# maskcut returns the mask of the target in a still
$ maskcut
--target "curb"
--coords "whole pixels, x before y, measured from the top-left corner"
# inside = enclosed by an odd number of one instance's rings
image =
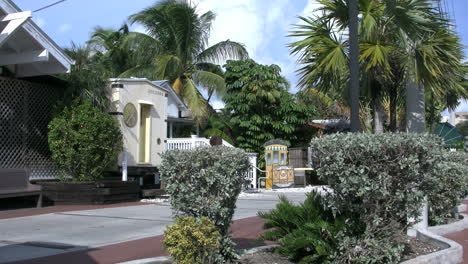
[[[274,245],[269,245],[257,247],[242,251],[238,254],[242,256],[244,255],[255,254],[257,253],[270,251],[275,248],[280,246],[276,244],[272,244]]]
[[[463,218],[463,219],[450,224],[448,224],[436,226],[429,227],[428,230],[430,232],[441,236],[446,234],[458,232],[463,230],[467,228],[468,226],[468,215],[466,214],[459,214],[464,217]]]
[[[171,264],[174,262],[167,257],[163,256],[164,257],[158,257],[142,259],[135,260],[124,262],[120,262],[116,264]]]
[[[125,262],[121,262],[116,264],[172,264],[173,262],[172,260],[165,256],[161,257],[158,257],[142,259]],[[245,250],[243,250],[238,254],[241,255],[254,254],[256,253],[268,251],[272,250],[272,249],[277,247],[280,245],[265,245],[267,246],[262,246],[249,249]]]
[[[455,208],[455,212],[458,213],[465,211],[467,211],[468,209],[468,205],[464,203],[461,204],[456,207]]]
[[[399,264],[460,264],[463,260],[463,249],[461,245],[453,241],[440,236],[429,231],[423,230],[417,230],[417,238],[421,240],[437,246],[445,248],[445,249],[429,254],[416,257],[416,258],[405,261]]]

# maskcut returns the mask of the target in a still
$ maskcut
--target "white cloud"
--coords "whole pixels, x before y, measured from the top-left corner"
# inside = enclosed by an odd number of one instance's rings
[[[144,26],[140,24],[135,24],[131,26],[131,31],[136,32],[147,34],[148,32]]]
[[[301,15],[304,16],[310,16],[318,14],[319,11],[315,11],[317,10],[317,8],[321,7],[321,3],[320,5],[316,0],[308,0],[307,4],[303,11]]]
[[[285,28],[289,25],[289,21],[284,18],[284,9],[288,4],[288,0],[274,0],[267,2],[252,0],[220,1],[218,0],[196,0],[198,12],[203,13],[211,10],[216,14],[216,18],[213,24],[209,44],[212,45],[220,41],[223,41],[228,39],[245,44],[249,53],[252,58],[256,59],[261,50],[265,48],[274,35],[277,27]]]
[[[231,1],[226,1],[207,0],[199,2],[198,7],[200,14],[211,10],[216,14],[216,18],[213,24],[209,41],[209,45],[212,45],[220,41],[223,41],[228,39],[245,44],[250,55],[254,55],[262,42],[263,30],[263,22],[260,18],[255,9],[255,5],[254,1],[248,0],[241,0],[234,3]]]
[[[70,31],[72,29],[72,25],[67,23],[65,24],[63,24],[59,26],[58,31],[62,33],[64,33]]]

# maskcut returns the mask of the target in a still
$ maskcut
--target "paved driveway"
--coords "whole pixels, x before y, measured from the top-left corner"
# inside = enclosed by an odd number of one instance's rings
[[[66,212],[15,218],[0,220],[0,263],[51,255],[83,249],[113,244],[162,234],[166,226],[172,223],[171,211],[168,204],[157,205],[153,204],[146,205]],[[255,216],[258,211],[272,209],[278,201],[278,193],[271,193],[254,194],[240,197],[237,204],[234,220]],[[295,202],[304,201],[305,193],[282,193]]]

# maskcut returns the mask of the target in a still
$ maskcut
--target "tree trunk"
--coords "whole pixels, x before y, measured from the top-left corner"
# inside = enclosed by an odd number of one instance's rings
[[[350,79],[349,84],[350,100],[351,122],[351,132],[357,132],[360,130],[359,107],[359,65],[358,58],[359,54],[358,45],[358,4],[357,0],[348,0],[349,8],[349,26],[350,58],[349,64],[350,68]]]
[[[373,108],[374,133],[376,134],[380,134],[384,132],[384,128],[383,124],[384,120],[384,113],[380,98],[380,96],[376,96],[373,100],[372,104]]]
[[[214,92],[213,88],[212,90],[211,88],[208,93],[207,104],[209,104],[211,98]]]
[[[396,132],[397,128],[397,87],[393,86],[391,87],[390,88],[390,104],[389,108],[390,116],[390,123],[389,125],[390,131],[395,132]]]
[[[429,116],[428,120],[429,124],[428,125],[430,133],[434,133],[436,126],[436,109],[434,97],[434,93],[432,92],[430,92],[429,112]]]
[[[425,133],[425,128],[426,124],[425,119],[425,90],[423,84],[419,84],[419,85],[412,81],[409,81],[406,86],[406,132],[411,133]]]

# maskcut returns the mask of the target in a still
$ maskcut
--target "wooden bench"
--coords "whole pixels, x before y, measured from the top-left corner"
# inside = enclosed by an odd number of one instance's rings
[[[31,184],[29,181],[30,171],[26,169],[0,169],[0,198],[6,198],[28,196],[38,196],[37,203],[37,207],[42,207],[42,197],[41,186]]]

